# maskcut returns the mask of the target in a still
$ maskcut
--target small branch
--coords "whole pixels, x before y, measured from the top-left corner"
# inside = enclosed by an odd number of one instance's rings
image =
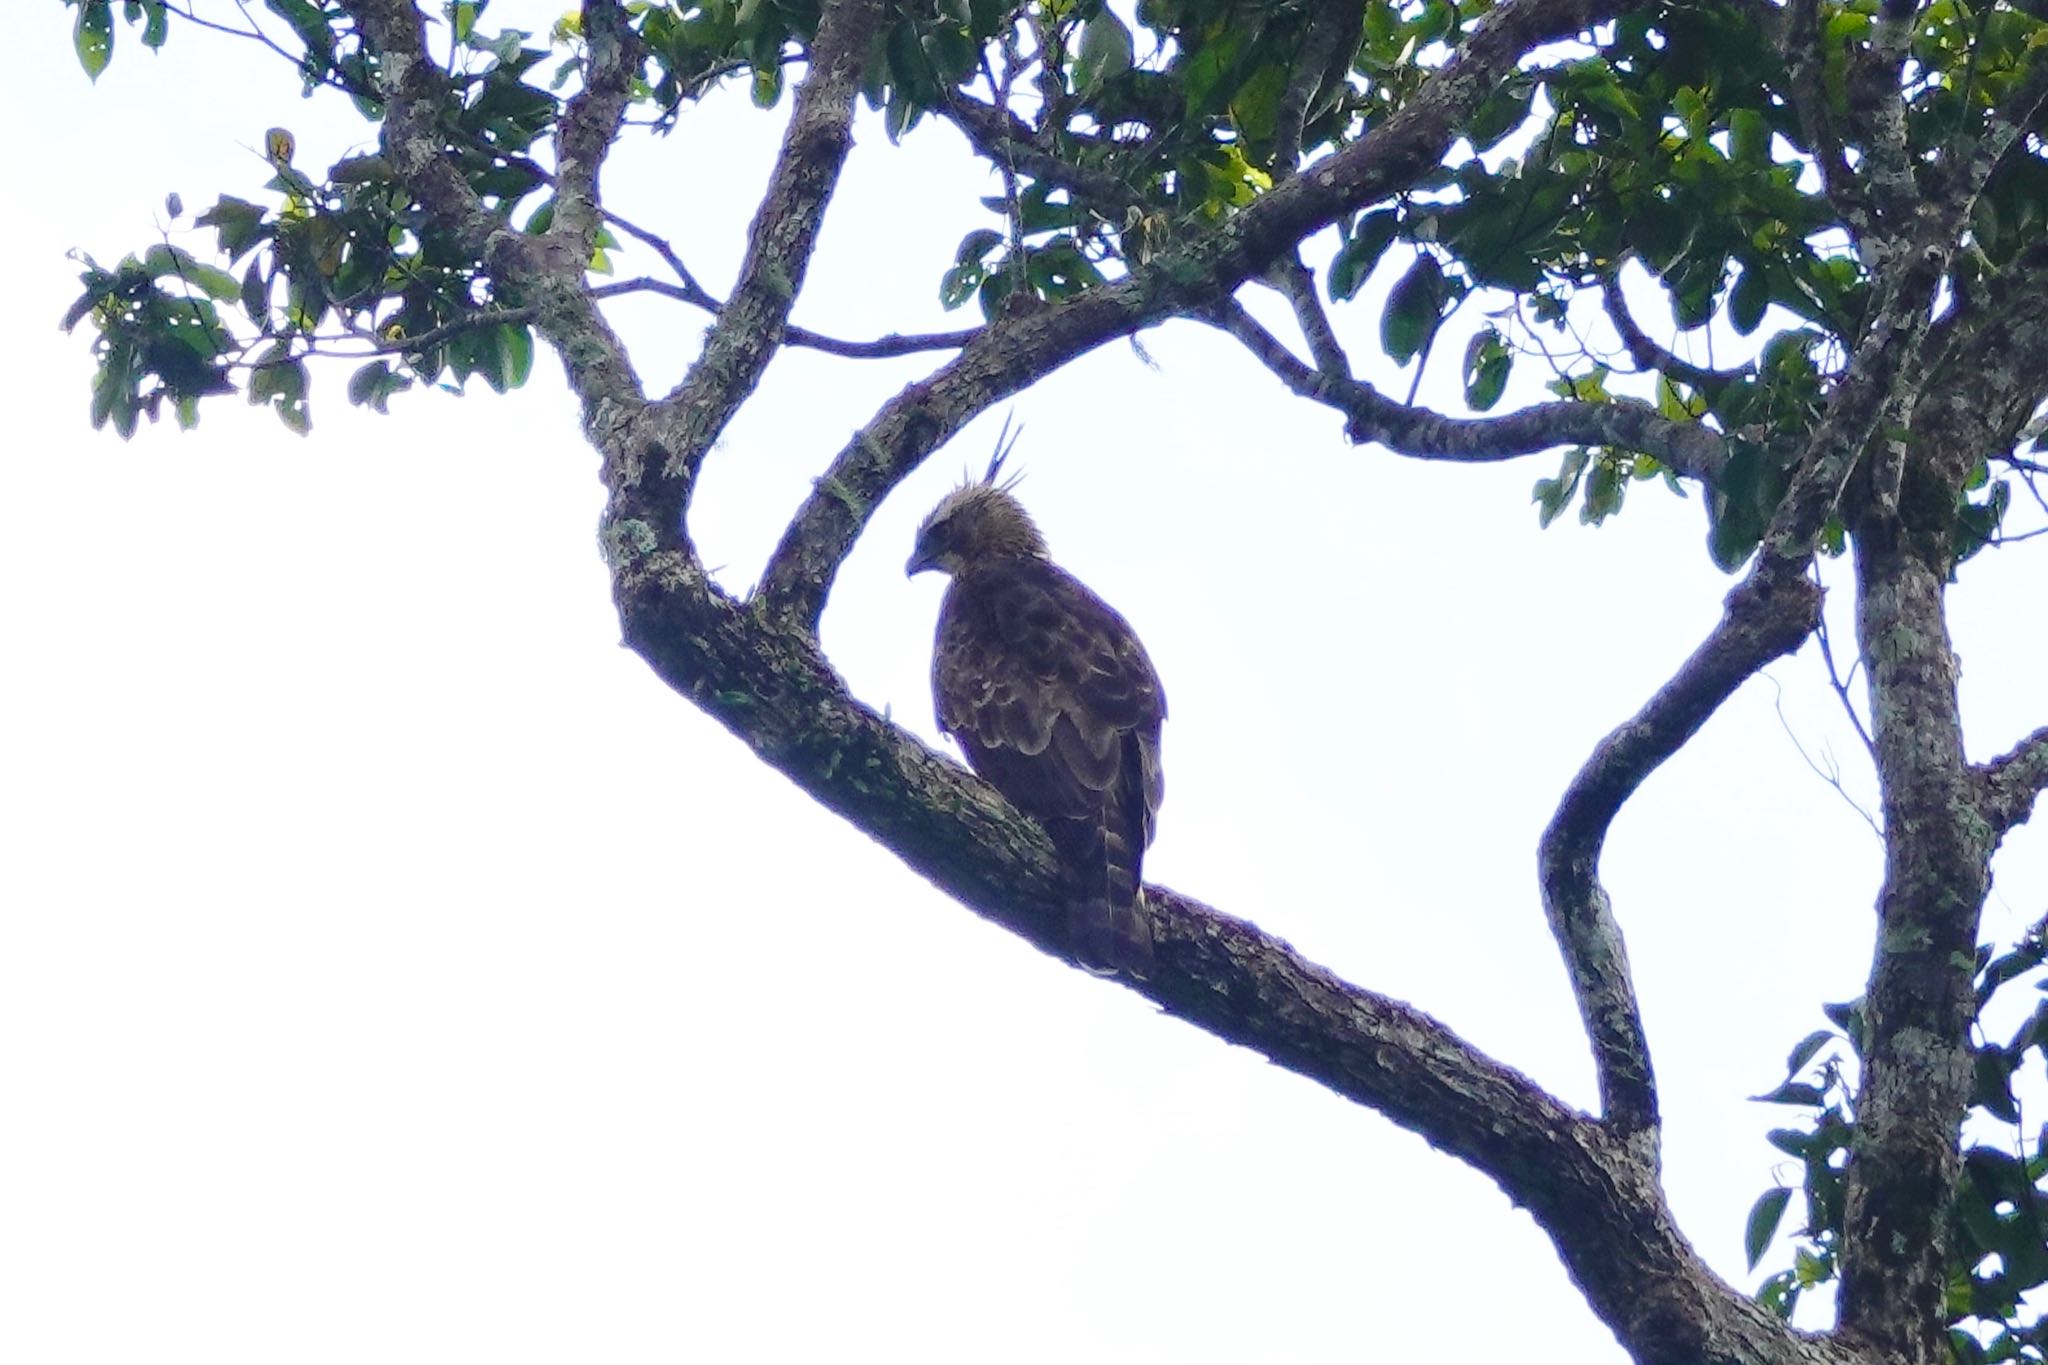
[[[423,14],[408,0],[341,0],[369,51],[377,57],[377,81],[385,106],[384,143],[394,171],[425,213],[478,257],[502,296],[518,299],[520,308],[532,308],[532,322],[563,359],[571,387],[581,399],[584,433],[603,450],[614,426],[636,420],[644,407],[643,391],[623,343],[610,328],[583,279],[589,255],[587,242],[555,236],[536,238],[518,230],[482,202],[444,151],[448,139],[441,118],[449,87],[447,76],[426,54]],[[586,160],[585,171],[594,197],[596,161]],[[602,119],[602,107],[593,103],[588,118]]]
[[[837,338],[789,323],[784,330],[784,343],[846,358],[859,359],[880,359],[962,348],[984,329],[978,327],[940,333],[914,334],[891,333],[868,341]],[[690,281],[677,286],[645,276],[595,287],[589,291],[593,298],[603,299],[636,293],[650,293],[677,300],[717,315],[726,306]]]
[[[1599,278],[1599,286],[1606,314],[1631,360],[1639,369],[1658,372],[1670,379],[1698,389],[1717,390],[1742,375],[1741,371],[1720,371],[1699,366],[1685,360],[1653,340],[1634,319],[1621,288],[1618,270],[1603,272]]]
[[[1455,418],[1387,398],[1364,382],[1325,375],[1301,362],[1232,299],[1216,305],[1208,319],[1237,338],[1291,390],[1340,411],[1348,417],[1347,434],[1355,443],[1375,442],[1409,458],[1479,463],[1504,461],[1569,444],[1608,445],[1649,454],[1679,474],[1712,485],[1718,480],[1728,458],[1721,436],[1700,424],[1672,422],[1646,403],[1626,398],[1609,404],[1568,401],[1543,404],[1494,418]]]
[[[1883,840],[1883,831],[1877,819],[1851,796],[1841,779],[1840,769],[1830,750],[1822,750],[1827,760],[1825,764],[1813,756],[1800,739],[1783,707],[1783,687],[1766,674],[1766,680],[1772,682],[1774,689],[1774,709],[1782,729],[1798,754],[1814,774],[1835,791],[1845,804],[1865,822],[1879,840]]]
[[[1362,34],[1366,7],[1343,0],[1322,0],[1314,6],[1276,112],[1272,172],[1277,182],[1295,173],[1301,156],[1304,128],[1318,94],[1334,80],[1342,80]]]
[[[547,234],[568,244],[587,261],[603,214],[598,177],[618,134],[641,58],[641,44],[618,0],[585,0],[581,7],[581,30],[586,50],[582,87],[569,99],[558,122],[554,142],[557,167],[553,218]]]
[[[1786,94],[1799,120],[1803,134],[1820,174],[1824,196],[1860,242],[1872,239],[1877,231],[1875,212],[1864,193],[1862,185],[1848,165],[1842,139],[1828,107],[1822,75],[1823,58],[1818,21],[1819,0],[1790,0],[1780,49],[1788,70]]]
[[[366,46],[379,57],[378,90],[385,102],[385,139],[394,170],[425,210],[480,258],[487,259],[490,248],[514,229],[487,208],[443,152],[446,141],[439,117],[448,88],[447,74],[427,56],[422,13],[408,0],[340,0]]]
[[[2034,732],[2007,754],[1973,769],[1980,788],[1979,801],[1986,818],[2000,837],[2028,819],[2038,798],[2048,787],[2048,726]]]
[[[1100,210],[1142,207],[1143,198],[1111,172],[1075,165],[1036,145],[1030,129],[1009,111],[984,103],[961,91],[951,90],[936,111],[951,120],[982,157],[1042,182],[1063,188]]]
[[[710,330],[700,355],[680,385],[658,405],[660,468],[650,462],[607,479],[615,493],[607,524],[649,513],[653,525],[673,528],[702,458],[758,382],[767,362],[784,340],[788,317],[808,270],[825,209],[851,149],[854,102],[871,39],[883,12],[882,0],[834,0],[825,7],[768,186],[750,226],[748,246],[732,295]],[[653,506],[641,510],[632,505],[643,491],[653,492]]]
[[[1539,877],[1551,929],[1562,951],[1594,1054],[1601,1092],[1603,1121],[1619,1133],[1654,1145],[1659,1114],[1654,1075],[1620,931],[1597,870],[1610,824],[1622,806],[1656,768],[1684,745],[1739,686],[1776,658],[1791,653],[1815,627],[1821,602],[1819,589],[1803,575],[1779,577],[1761,560],[1725,599],[1723,617],[1667,683],[1635,715],[1598,744],[1568,788],[1539,845]]]
[[[1339,381],[1352,378],[1350,363],[1318,294],[1314,275],[1302,261],[1298,251],[1278,261],[1266,277],[1275,289],[1288,299],[1317,368],[1322,373]]]
[[[1823,617],[1816,629],[1816,637],[1830,683],[1854,729],[1869,755],[1875,760],[1876,754],[1875,744],[1854,704],[1851,692],[1856,666],[1853,662],[1846,675],[1838,669],[1832,648],[1830,632]]]

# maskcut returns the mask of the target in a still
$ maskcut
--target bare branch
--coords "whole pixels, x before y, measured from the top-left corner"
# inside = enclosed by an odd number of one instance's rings
[[[1680,474],[1713,485],[1719,478],[1728,456],[1720,435],[1699,424],[1672,422],[1646,403],[1628,398],[1609,403],[1566,401],[1543,404],[1498,417],[1458,419],[1389,399],[1364,382],[1330,376],[1305,365],[1231,299],[1212,309],[1211,320],[1237,338],[1294,392],[1332,407],[1348,416],[1347,434],[1355,442],[1375,442],[1410,458],[1479,463],[1504,461],[1569,444],[1606,445],[1649,454]]]
[[[1037,145],[1028,126],[1007,110],[985,103],[961,91],[949,90],[942,105],[935,110],[953,122],[978,152],[996,164],[1006,166],[1042,182],[1069,190],[1098,208],[1123,208],[1143,205],[1142,197],[1113,173],[1074,164]]]
[[[548,234],[563,239],[587,260],[603,215],[598,181],[604,162],[616,139],[640,63],[640,43],[618,0],[583,0],[580,25],[587,52],[582,87],[568,101],[558,125],[555,140],[557,168],[553,217]]]
[[[1815,634],[1830,684],[1867,753],[1875,760],[1875,744],[1853,702],[1850,691],[1856,668],[1854,661],[1846,674],[1839,670],[1833,652],[1830,634],[1824,616],[1817,626]]]
[[[1823,749],[1824,761],[1815,758],[1800,739],[1783,707],[1783,689],[1776,679],[1764,675],[1774,685],[1774,709],[1782,729],[1796,751],[1812,772],[1831,788],[1866,824],[1881,842],[1884,833],[1877,819],[1851,795],[1842,781],[1840,768],[1829,749]],[[1824,629],[1824,618],[1816,634]]]
[[[1349,379],[1352,373],[1349,361],[1318,295],[1314,275],[1302,261],[1298,251],[1289,254],[1274,265],[1267,278],[1289,302],[1318,370],[1334,378]]]
[[[2040,794],[2048,788],[2048,726],[2034,732],[2008,753],[1973,770],[1980,784],[1980,805],[1996,833],[2001,836],[2028,819]]]
[[[1639,1145],[1623,1141],[1413,1008],[1343,981],[1255,927],[1172,891],[1147,887],[1157,959],[1147,980],[1123,982],[1172,1014],[1376,1110],[1485,1173],[1538,1218],[1596,1308],[1641,1361],[1847,1365],[1848,1354],[1800,1337],[1712,1276],[1679,1233]],[[1073,961],[1055,857],[1045,835],[989,787],[850,697],[811,637],[722,594],[701,572],[667,551],[622,545],[615,566],[627,640],[667,683],[696,702],[812,797],[875,837],[948,895],[1062,961]]]
[[[682,383],[658,406],[660,468],[638,467],[612,483],[615,499],[607,520],[637,519],[639,510],[618,501],[627,484],[647,483],[656,505],[654,525],[675,533],[669,509],[682,510],[698,464],[757,383],[770,357],[783,342],[789,314],[807,272],[824,211],[851,147],[850,124],[861,73],[882,8],[881,0],[834,0],[825,7],[810,53],[809,71],[797,90],[793,111],[765,194],[750,227],[748,248],[732,295],[709,332],[703,350]]]
[[[785,343],[851,359],[880,359],[961,348],[979,332],[979,328],[932,334],[890,334],[864,342],[832,337],[792,325],[785,331]],[[490,326],[533,324],[543,313],[537,305],[481,310],[418,333],[389,338],[354,329],[350,335],[371,345],[369,350],[356,355],[406,354],[435,345],[452,337]],[[589,296],[597,301],[647,292],[682,302],[716,313],[723,305],[688,285],[677,285],[647,277],[637,277],[587,289]]]
[[[1741,375],[1742,371],[1722,371],[1698,366],[1681,358],[1652,339],[1634,318],[1621,289],[1618,269],[1601,273],[1599,284],[1605,311],[1631,360],[1639,369],[1658,371],[1671,380],[1701,389],[1718,389]]]
[[[1594,1053],[1601,1093],[1603,1120],[1618,1133],[1654,1144],[1658,1113],[1654,1074],[1620,931],[1598,876],[1599,859],[1611,821],[1647,777],[1690,739],[1739,686],[1773,660],[1793,651],[1818,622],[1820,591],[1805,575],[1778,576],[1761,562],[1727,595],[1721,620],[1671,678],[1638,713],[1599,743],[1569,786],[1539,845],[1539,872],[1546,911],[1563,954]]]

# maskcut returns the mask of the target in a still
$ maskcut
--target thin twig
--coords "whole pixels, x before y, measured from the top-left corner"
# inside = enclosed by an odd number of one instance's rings
[[[1800,740],[1784,711],[1783,702],[1784,688],[1775,678],[1765,673],[1764,678],[1774,687],[1774,708],[1785,734],[1810,769],[1834,790],[1851,809],[1862,818],[1879,840],[1883,840],[1883,831],[1877,819],[1850,795],[1840,779],[1840,770],[1830,753],[1825,765],[1815,759]]]

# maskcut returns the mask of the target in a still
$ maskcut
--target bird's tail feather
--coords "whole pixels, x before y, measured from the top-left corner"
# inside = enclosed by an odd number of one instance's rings
[[[1140,885],[1139,862],[1143,851],[1122,834],[1097,821],[1072,821],[1054,835],[1069,878],[1068,897],[1071,942],[1079,962],[1090,969],[1142,978],[1149,975],[1153,959],[1153,940]]]

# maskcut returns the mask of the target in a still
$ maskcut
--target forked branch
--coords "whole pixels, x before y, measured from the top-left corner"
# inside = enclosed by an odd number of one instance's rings
[[[1608,403],[1565,401],[1547,403],[1496,417],[1458,419],[1388,398],[1367,383],[1308,367],[1234,300],[1224,300],[1204,316],[1237,339],[1293,392],[1331,407],[1347,416],[1347,434],[1355,443],[1375,442],[1405,457],[1471,463],[1504,461],[1570,444],[1613,446],[1650,455],[1679,474],[1711,485],[1718,482],[1728,457],[1722,437],[1704,425],[1667,420],[1647,403],[1629,399]]]
[[[1667,683],[1634,716],[1600,742],[1569,786],[1539,845],[1539,874],[1547,916],[1562,951],[1594,1053],[1604,1121],[1619,1133],[1654,1143],[1658,1112],[1654,1073],[1620,930],[1597,873],[1607,831],[1624,803],[1662,763],[1678,751],[1740,686],[1775,659],[1795,650],[1820,621],[1820,590],[1800,574],[1780,580],[1757,567],[1727,596],[1721,620]]]

